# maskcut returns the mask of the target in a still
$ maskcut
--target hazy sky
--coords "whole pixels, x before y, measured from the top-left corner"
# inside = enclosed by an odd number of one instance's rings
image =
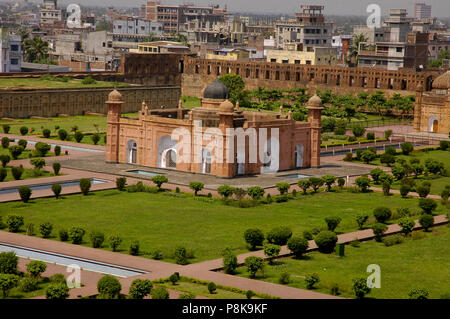
[[[301,4],[314,4],[325,5],[325,14],[348,15],[367,15],[366,10],[367,5],[373,3],[380,5],[383,15],[387,14],[390,8],[406,8],[409,15],[413,15],[413,6],[415,2],[424,2],[432,5],[432,14],[439,17],[450,17],[450,0],[351,0],[251,0],[162,0],[162,4],[173,4],[192,3],[201,5],[216,4],[222,5],[227,4],[230,11],[240,11],[264,13],[278,13],[293,14],[293,12],[298,11]],[[59,0],[60,3],[68,3],[72,2],[84,5],[121,6],[138,6],[146,2],[142,0]]]

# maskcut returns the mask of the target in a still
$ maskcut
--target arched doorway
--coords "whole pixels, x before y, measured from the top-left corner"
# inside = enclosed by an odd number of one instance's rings
[[[203,149],[202,152],[201,172],[201,173],[206,174],[210,174],[211,172],[211,153],[209,150],[205,149]]]
[[[433,132],[436,133],[438,132],[438,120],[434,120],[433,123]]]
[[[429,132],[436,133],[438,132],[439,128],[439,122],[437,117],[435,116],[433,116],[429,118]]]
[[[302,144],[298,144],[297,146],[296,144],[295,155],[295,166],[296,168],[300,168],[303,167],[303,160],[304,148]]]
[[[237,175],[245,175],[245,151],[241,151],[243,150],[237,152],[236,157],[237,171]]]
[[[137,144],[134,140],[130,140],[127,144],[127,163],[134,164],[136,164],[137,160]]]
[[[167,135],[160,138],[158,142],[158,167],[163,168],[176,168],[177,154],[176,145],[176,141],[172,140],[170,136]]]

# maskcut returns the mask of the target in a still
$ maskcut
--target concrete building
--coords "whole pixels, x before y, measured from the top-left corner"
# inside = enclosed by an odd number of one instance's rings
[[[23,59],[22,50],[22,40],[20,36],[10,34],[9,30],[0,28],[0,72],[21,72],[21,64]]]
[[[450,132],[450,71],[447,72],[435,79],[432,85],[432,92],[423,92],[423,86],[421,85],[417,86],[416,101],[414,115],[414,130],[417,132],[426,132],[444,134],[446,138]]]
[[[180,100],[178,108],[166,108],[151,111],[144,101],[138,118],[121,118],[121,109],[124,102],[120,93],[116,91],[110,93],[108,101],[108,117],[106,161],[112,163],[126,163],[171,170],[212,175],[224,178],[232,178],[236,176],[269,173],[285,170],[307,167],[320,167],[321,114],[322,110],[320,97],[313,96],[308,103],[308,122],[297,122],[292,119],[292,114],[241,111],[238,104],[234,105],[228,100],[229,94],[227,87],[217,79],[203,90],[203,96],[200,108],[184,109]]]
[[[332,42],[332,32],[333,24],[329,22],[326,22],[324,15],[322,13],[324,6],[305,5],[301,6],[302,12],[300,13],[296,13],[296,22],[277,22],[275,25],[275,37],[278,48],[282,48],[285,43],[294,43],[301,44],[305,46],[331,46]]]
[[[116,34],[142,35],[148,35],[152,34],[155,36],[162,36],[163,32],[163,24],[159,22],[153,22],[148,20],[131,17],[126,18],[128,19],[119,19],[113,21],[113,33]]]
[[[332,39],[332,47],[337,49],[337,56],[338,60],[342,60],[346,58],[347,56],[349,47],[352,45],[352,41],[353,37],[352,35],[339,35],[337,36],[333,36]]]
[[[416,20],[420,20],[428,18],[431,18],[432,14],[432,6],[424,3],[415,3],[414,6],[414,17]]]
[[[337,56],[338,52],[337,48],[323,47],[315,47],[307,48],[303,50],[296,50],[298,49],[295,44],[286,44],[284,50],[267,50],[267,62],[277,63],[294,64],[317,65],[327,65],[332,66],[336,65],[337,61]]]
[[[40,24],[43,25],[52,25],[62,21],[63,19],[63,14],[62,10],[58,9],[57,6],[57,0],[44,0],[41,8],[39,12],[40,14]]]
[[[153,41],[155,42],[139,43],[137,50],[131,49],[129,53],[151,54],[149,53],[178,53],[182,54],[189,53],[189,47],[186,46],[179,42],[167,41]]]
[[[250,57],[251,50],[250,50],[246,48],[220,48],[218,49],[207,49],[206,54],[206,59],[213,59],[229,61],[249,61]]]

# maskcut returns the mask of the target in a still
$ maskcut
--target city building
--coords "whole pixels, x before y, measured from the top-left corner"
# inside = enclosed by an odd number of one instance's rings
[[[113,33],[116,34],[142,35],[148,35],[152,34],[155,36],[162,36],[163,32],[163,24],[159,22],[154,22],[147,20],[138,18],[130,17],[126,18],[128,19],[119,19],[113,21]]]
[[[238,104],[234,105],[230,102],[228,88],[217,79],[203,90],[203,96],[200,107],[191,110],[183,108],[180,100],[178,108],[164,108],[150,110],[144,102],[137,118],[121,118],[121,109],[124,102],[120,93],[116,91],[111,92],[108,101],[108,117],[106,162],[123,163],[195,173],[207,174],[225,178],[231,178],[241,175],[272,173],[279,171],[299,168],[320,166],[321,116],[322,109],[320,97],[316,96],[312,97],[307,104],[309,113],[308,122],[297,122],[292,119],[292,114],[241,111]]]
[[[296,22],[277,22],[275,25],[275,37],[278,48],[282,48],[285,43],[293,43],[302,44],[305,46],[331,46],[333,23],[326,21],[324,16],[322,13],[324,6],[308,5],[301,5],[302,13],[296,13]]]
[[[250,50],[246,48],[220,48],[218,49],[207,49],[206,52],[206,59],[213,59],[231,61],[249,61],[250,57],[251,50]]]
[[[21,66],[23,58],[22,53],[22,40],[20,36],[10,34],[9,29],[0,28],[0,72],[21,72]]]
[[[414,17],[416,20],[420,20],[433,17],[432,16],[432,6],[424,3],[415,3],[414,6]]]
[[[153,42],[139,43],[137,49],[130,49],[130,53],[150,54],[151,53],[182,53],[180,54],[189,53],[189,46],[186,46],[179,42],[167,41],[155,41]]]
[[[57,8],[57,0],[45,0],[43,1],[43,5],[41,8],[39,12],[40,16],[40,24],[43,25],[51,25],[59,23],[61,23],[63,19],[63,14],[62,10]]]
[[[301,45],[293,44],[285,44],[285,50],[267,50],[267,62],[278,63],[294,64],[317,65],[328,65],[332,66],[336,65],[337,61],[337,56],[338,52],[337,48],[325,47],[312,47],[304,48],[299,50],[299,45],[301,48]]]
[[[450,71],[448,71],[435,79],[433,83],[431,92],[423,92],[423,86],[419,85],[417,89],[414,116],[414,130],[417,132],[427,132],[445,134],[446,138],[450,131]]]
[[[347,57],[349,48],[352,44],[353,35],[338,35],[332,37],[332,47],[337,49],[337,56],[338,60],[343,60]]]

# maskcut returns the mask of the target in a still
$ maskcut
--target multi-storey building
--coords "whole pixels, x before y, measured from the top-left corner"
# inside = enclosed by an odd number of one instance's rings
[[[208,22],[212,23],[219,22],[224,22],[226,19],[226,6],[223,10],[217,5],[205,6],[183,5],[164,5],[159,1],[147,1],[146,18],[151,21],[162,23],[164,32],[168,33],[175,32],[179,32],[181,24],[195,20],[198,20],[204,23]]]
[[[22,54],[22,40],[20,36],[10,34],[8,30],[0,28],[0,72],[21,72]]]
[[[308,5],[301,5],[302,13],[296,13],[296,22],[279,22],[275,24],[275,37],[278,48],[282,48],[285,43],[294,43],[301,44],[305,46],[331,46],[332,42],[332,33],[333,23],[326,21],[324,16],[322,13],[324,6]]]
[[[295,44],[285,44],[284,50],[267,50],[267,62],[277,63],[294,64],[317,65],[336,65],[337,61],[337,55],[338,51],[337,48],[327,47],[316,47],[318,46],[311,47],[301,48],[301,45]]]
[[[40,10],[40,24],[43,25],[51,25],[59,22],[63,20],[63,14],[62,10],[58,9],[57,6],[57,0],[44,0],[43,5]]]
[[[156,36],[161,36],[163,33],[163,24],[159,22],[153,22],[148,20],[131,17],[126,18],[128,19],[119,19],[113,21],[113,33],[116,34],[144,35],[148,35],[152,34]]]
[[[416,20],[420,20],[428,18],[431,18],[432,9],[431,5],[428,5],[424,3],[415,3],[414,6],[414,17]]]

